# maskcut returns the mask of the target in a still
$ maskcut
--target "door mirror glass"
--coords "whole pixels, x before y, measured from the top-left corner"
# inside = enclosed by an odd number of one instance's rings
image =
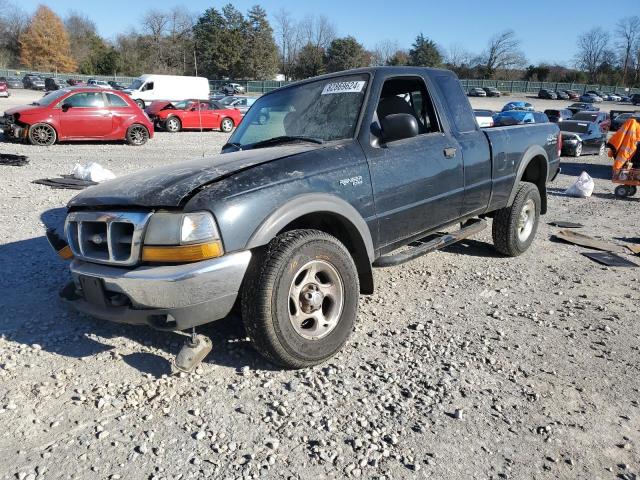
[[[66,112],[67,111],[71,108],[72,108],[72,105],[69,103],[63,103],[61,107],[62,111]]]
[[[389,114],[381,120],[382,136],[382,140],[386,143],[418,136],[419,132],[419,127],[416,118],[412,115],[404,113]]]

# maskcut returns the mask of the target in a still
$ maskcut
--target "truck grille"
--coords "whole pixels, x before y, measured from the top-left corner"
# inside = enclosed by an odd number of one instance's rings
[[[70,212],[67,217],[65,225],[65,233],[70,247],[75,257],[84,260],[99,263],[127,266],[134,265],[139,262],[144,230],[152,212]]]

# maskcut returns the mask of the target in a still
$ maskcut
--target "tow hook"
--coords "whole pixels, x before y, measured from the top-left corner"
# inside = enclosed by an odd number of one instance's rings
[[[212,349],[212,343],[209,337],[196,333],[193,327],[190,338],[185,342],[180,351],[174,359],[173,366],[180,372],[190,373],[196,368],[209,353]]]

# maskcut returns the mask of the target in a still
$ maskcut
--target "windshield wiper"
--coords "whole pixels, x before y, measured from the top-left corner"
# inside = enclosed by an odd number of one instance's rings
[[[299,141],[314,143],[319,144],[324,144],[323,140],[318,138],[303,136],[299,136],[283,135],[264,140],[251,144],[251,148],[262,147],[262,146],[273,145],[280,143],[284,143],[288,142]]]
[[[242,146],[240,143],[234,142],[227,142],[227,143],[223,145],[222,150],[226,149],[228,147],[232,147],[237,149],[238,151],[243,150]]]

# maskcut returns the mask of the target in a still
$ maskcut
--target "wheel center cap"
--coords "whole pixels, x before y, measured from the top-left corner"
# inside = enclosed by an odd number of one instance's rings
[[[317,284],[309,284],[304,287],[301,292],[300,297],[300,301],[302,310],[306,313],[311,313],[315,311],[320,309],[324,300],[324,295],[319,290]]]

